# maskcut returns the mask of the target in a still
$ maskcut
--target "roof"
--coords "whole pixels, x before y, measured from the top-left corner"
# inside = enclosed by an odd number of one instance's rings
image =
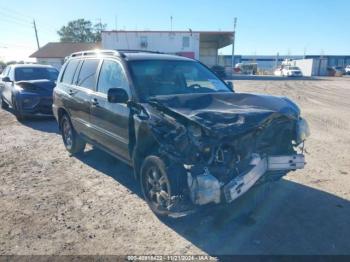
[[[200,40],[202,42],[216,42],[218,48],[222,48],[232,44],[233,38],[233,31],[194,31],[190,30],[184,31],[150,31],[152,30],[136,31],[115,30],[113,31],[102,31],[103,34],[111,35],[114,34],[126,34],[130,33],[139,34],[159,34],[163,33],[168,34],[174,34],[178,33],[183,34],[187,34],[192,36],[192,34],[199,34]]]
[[[76,43],[56,42],[50,42],[41,48],[31,55],[29,56],[32,58],[60,58],[62,59],[68,56],[72,53],[81,51],[86,50],[88,50],[100,48],[101,44],[99,43]]]

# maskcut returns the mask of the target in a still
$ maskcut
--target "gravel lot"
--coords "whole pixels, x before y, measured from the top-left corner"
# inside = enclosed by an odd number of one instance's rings
[[[253,92],[287,96],[299,104],[305,117],[310,123],[312,135],[306,146],[307,168],[289,175],[281,181],[250,192],[235,204],[203,211],[193,216],[177,221],[161,221],[155,217],[142,199],[139,186],[133,178],[131,169],[99,150],[88,148],[81,158],[70,157],[64,148],[54,120],[29,120],[19,124],[11,112],[0,109],[0,254],[183,254],[350,254],[350,78],[324,78],[317,80],[295,80],[274,81],[267,78],[262,80],[236,81],[235,85],[237,92]]]

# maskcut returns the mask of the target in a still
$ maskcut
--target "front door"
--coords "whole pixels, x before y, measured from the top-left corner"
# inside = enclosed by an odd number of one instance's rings
[[[92,94],[91,115],[91,121],[99,141],[102,145],[125,160],[131,160],[128,149],[129,143],[129,121],[130,111],[126,104],[109,103],[107,99],[107,93],[110,88],[122,88],[126,90],[130,98],[130,91],[128,82],[122,65],[119,61],[111,59],[105,59],[101,66],[96,92]]]

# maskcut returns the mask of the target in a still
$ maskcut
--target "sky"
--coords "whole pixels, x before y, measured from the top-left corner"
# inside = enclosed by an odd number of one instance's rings
[[[249,55],[281,55],[325,54],[334,55],[350,55],[350,35],[349,31],[350,9],[350,0],[295,0],[291,1],[271,0],[211,0],[98,0],[61,0],[57,1],[43,0],[0,0],[0,60],[25,59],[36,50],[36,42],[32,22],[34,18],[37,25],[40,45],[42,46],[48,42],[60,41],[56,31],[70,21],[80,18],[84,18],[96,23],[100,19],[108,25],[106,29],[131,30],[170,30],[170,17],[173,16],[173,30],[197,30],[210,31],[214,30],[233,31],[234,16],[238,18],[236,38],[236,54]],[[219,51],[223,54],[230,54],[231,46]]]

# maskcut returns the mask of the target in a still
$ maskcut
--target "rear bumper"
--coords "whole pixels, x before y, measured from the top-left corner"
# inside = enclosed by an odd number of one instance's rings
[[[53,116],[54,116],[57,121],[58,121],[58,109],[53,103],[52,108]]]

